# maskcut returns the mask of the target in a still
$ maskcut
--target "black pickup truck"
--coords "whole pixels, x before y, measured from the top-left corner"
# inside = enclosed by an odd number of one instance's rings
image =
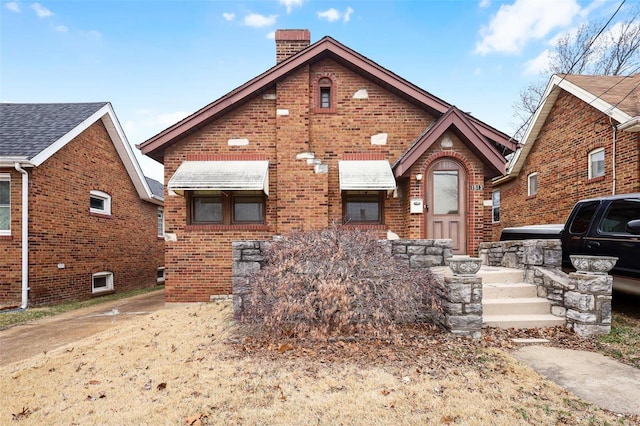
[[[610,256],[618,257],[618,261],[611,273],[614,277],[614,289],[625,292],[640,295],[640,193],[635,193],[581,200],[573,208],[565,224],[523,226],[503,229],[500,240],[547,239],[560,239],[562,243],[563,265],[570,268],[571,264],[569,256],[575,254]]]

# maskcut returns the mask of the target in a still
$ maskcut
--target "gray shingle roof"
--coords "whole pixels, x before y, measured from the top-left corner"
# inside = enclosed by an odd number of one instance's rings
[[[0,103],[0,156],[24,156],[31,159],[62,137],[101,108],[108,102],[99,102],[95,103],[68,103],[34,104]]]
[[[160,197],[164,196],[163,192],[163,188],[164,188],[163,184],[153,179],[146,176],[145,177],[146,181],[153,195]]]

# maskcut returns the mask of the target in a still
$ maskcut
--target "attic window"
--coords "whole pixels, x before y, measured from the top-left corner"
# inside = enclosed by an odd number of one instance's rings
[[[107,215],[111,215],[111,196],[105,192],[94,190],[90,190],[90,212],[100,214]]]
[[[323,77],[318,79],[317,86],[317,107],[319,112],[335,112],[335,95],[332,78],[327,77]]]

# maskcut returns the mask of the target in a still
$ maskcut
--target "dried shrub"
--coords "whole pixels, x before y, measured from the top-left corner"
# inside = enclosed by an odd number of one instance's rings
[[[251,277],[252,289],[244,301],[244,309],[240,317],[240,324],[246,332],[262,333],[271,337],[287,337],[324,339],[333,336],[365,336],[392,337],[398,325],[420,321],[432,323],[441,309],[438,293],[439,282],[428,269],[409,270],[409,265],[391,254],[388,243],[376,240],[373,234],[350,227],[334,226],[321,231],[298,233],[271,243],[265,249],[265,266]]]

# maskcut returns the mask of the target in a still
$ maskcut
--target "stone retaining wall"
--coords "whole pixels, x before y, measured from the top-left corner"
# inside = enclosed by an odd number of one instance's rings
[[[525,270],[524,281],[536,285],[538,297],[547,298],[551,304],[551,314],[564,318],[567,326],[581,336],[585,337],[608,334],[611,329],[612,276],[573,272],[568,274],[561,270],[562,251],[560,240],[524,240],[486,243],[480,244],[480,255],[485,265],[507,267]]]
[[[452,240],[448,239],[424,240],[404,240],[399,239],[381,241],[399,261],[404,263],[411,269],[427,268],[447,265],[449,260],[452,256]],[[250,292],[251,288],[250,275],[264,267],[264,250],[271,243],[267,241],[239,241],[232,243],[232,254],[233,258],[232,273],[233,299],[234,315],[239,315],[243,309],[242,301],[244,296]]]

